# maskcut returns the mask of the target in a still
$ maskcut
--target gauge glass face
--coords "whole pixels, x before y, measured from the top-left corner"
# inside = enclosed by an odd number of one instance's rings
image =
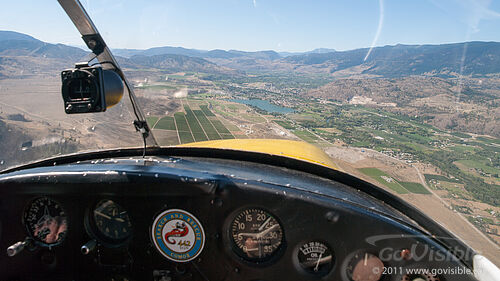
[[[31,203],[24,213],[24,222],[30,235],[33,239],[46,245],[52,246],[61,243],[65,238],[68,228],[66,213],[65,212],[60,204],[46,197],[41,197],[31,202]]]
[[[329,247],[325,244],[321,242],[317,241],[312,241],[302,245],[299,249],[297,256],[300,266],[307,272],[315,275],[322,276],[328,274],[332,268],[334,260],[333,254]]]
[[[131,234],[132,231],[131,228],[132,227],[127,211],[122,208],[122,207],[111,200],[103,200],[98,203],[93,211],[93,216],[96,227],[100,237],[105,239],[113,241],[113,242],[127,239]]]
[[[237,253],[243,258],[252,261],[263,261],[268,259],[279,249],[282,244],[283,238],[283,231],[281,226],[275,217],[269,213],[263,210],[254,208],[250,208],[242,211],[235,217],[231,224],[230,229],[232,241]]]
[[[347,267],[347,276],[353,281],[377,281],[381,279],[383,271],[384,264],[378,257],[374,255],[369,253],[363,252],[364,253],[359,253],[353,256],[349,263]]]

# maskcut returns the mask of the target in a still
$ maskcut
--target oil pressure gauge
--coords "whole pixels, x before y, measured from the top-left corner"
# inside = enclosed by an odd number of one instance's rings
[[[302,269],[308,273],[319,276],[324,276],[328,274],[331,270],[333,266],[334,262],[334,258],[333,254],[331,250],[325,243],[317,241],[312,241],[305,243],[298,249],[297,256],[298,261]]]

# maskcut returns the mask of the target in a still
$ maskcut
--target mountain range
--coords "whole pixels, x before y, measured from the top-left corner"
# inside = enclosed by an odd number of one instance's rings
[[[11,31],[0,31],[0,56],[26,56],[50,58],[69,60],[79,60],[86,56],[87,52],[79,48],[69,46],[62,44],[52,44],[43,42],[31,36],[24,34]]]
[[[147,56],[167,54],[178,55],[183,55],[192,57],[207,58],[221,58],[225,59],[239,57],[249,57],[259,59],[265,59],[272,60],[295,55],[313,54],[316,53],[320,54],[325,53],[335,52],[335,49],[322,48],[318,48],[311,51],[303,52],[278,52],[271,50],[250,52],[246,51],[230,50],[227,51],[218,49],[212,50],[207,50],[191,49],[180,47],[174,47],[167,46],[163,47],[156,47],[143,50],[137,49],[112,49],[113,53],[118,56],[129,58],[136,55],[142,55]]]
[[[365,48],[346,51],[336,51],[332,49],[317,49],[309,52],[297,53],[283,52],[279,53],[271,50],[251,52],[235,50],[202,50],[165,46],[143,50],[131,49],[113,49],[114,53],[125,68],[138,69],[145,67],[161,69],[167,71],[193,71],[213,73],[239,73],[243,71],[305,74],[322,73],[339,77],[357,75],[386,78],[422,75],[454,77],[459,74],[480,76],[500,72],[500,42],[467,42],[461,43],[434,45],[398,45],[373,48],[368,56],[369,49]],[[0,76],[11,76],[15,71],[15,66],[26,67],[28,71],[36,71],[38,64],[46,65],[52,63],[58,67],[64,65],[69,66],[88,57],[89,52],[68,45],[46,43],[26,34],[10,31],[0,31]]]

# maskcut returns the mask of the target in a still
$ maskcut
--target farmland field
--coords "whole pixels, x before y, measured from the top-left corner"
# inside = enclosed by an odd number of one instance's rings
[[[200,109],[204,112],[206,116],[215,116],[207,107],[207,105],[200,105]]]
[[[159,118],[160,117],[153,116],[149,116],[151,117],[146,117],[146,120],[150,128],[151,128],[155,125]]]
[[[193,110],[194,114],[203,128],[206,134],[210,140],[214,140],[221,139],[221,138],[212,124],[201,110]]]
[[[185,117],[185,113],[181,112],[176,112],[174,115],[177,128],[178,131],[189,132],[191,131]]]
[[[294,129],[294,127],[289,121],[281,120],[272,120],[276,123],[286,129]]]
[[[167,138],[162,135],[158,139],[159,145],[172,145],[181,144],[211,140],[230,139],[236,138],[231,132],[236,132],[240,131],[238,127],[231,124],[225,125],[208,107],[206,103],[201,100],[190,100],[188,105],[187,100],[182,109],[185,111],[177,111],[171,116],[154,116],[148,117],[148,122],[153,130],[167,132],[171,131]]]
[[[426,188],[419,183],[409,182],[399,182],[402,186],[408,190],[413,193],[422,194],[431,194]]]
[[[171,130],[176,130],[176,127],[175,122],[173,117],[165,116],[166,117],[162,117],[156,124],[154,128],[154,129]]]
[[[316,136],[305,130],[295,130],[293,131],[292,131],[296,136],[305,141],[311,143],[315,143],[318,139]]]
[[[215,127],[219,134],[231,134],[229,130],[223,125],[221,121],[217,120],[212,120],[212,125]]]
[[[430,180],[445,181],[449,182],[453,182],[454,181],[444,176],[431,174],[424,174],[425,179],[429,182]]]
[[[193,136],[192,136],[190,132],[180,131],[178,131],[179,136],[182,144],[187,143],[194,142]]]
[[[400,183],[390,176],[382,171],[376,168],[361,168],[360,171],[365,174],[371,177],[380,183],[388,187],[394,191],[401,194],[409,193],[408,190],[403,187]]]

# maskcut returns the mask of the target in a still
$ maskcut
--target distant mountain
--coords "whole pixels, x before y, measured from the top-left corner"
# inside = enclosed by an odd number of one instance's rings
[[[0,30],[0,41],[15,40],[19,40],[36,41],[40,41],[33,37],[28,35],[16,32],[10,31],[6,31]]]
[[[231,50],[227,51],[218,49],[209,51],[205,50],[191,49],[180,47],[174,47],[166,46],[164,47],[157,47],[144,50],[132,49],[114,49],[112,50],[114,54],[127,58],[137,55],[148,56],[171,54],[169,55],[182,55],[191,57],[221,59],[228,59],[240,57],[244,57],[257,59],[274,60],[282,57],[276,52],[271,50],[267,51],[261,51],[251,52],[235,50]]]
[[[129,68],[141,66],[183,71],[224,72],[230,69],[240,71],[298,73],[308,74],[315,73],[331,74],[337,77],[384,77],[388,78],[421,75],[444,77],[455,77],[461,73],[465,75],[483,75],[500,72],[500,42],[468,42],[462,43],[435,45],[399,45],[374,48],[368,57],[369,48],[346,51],[337,51],[333,49],[321,48],[302,53],[277,52],[270,50],[253,52],[234,50],[202,50],[168,46],[151,48],[146,50],[130,49],[113,49],[115,55],[123,57],[120,61]],[[52,44],[43,42],[26,34],[10,31],[0,31],[0,57],[8,57],[8,61],[20,66],[26,66],[37,61],[31,58],[57,59],[60,65],[81,61],[89,53],[81,49],[61,44]],[[2,75],[7,76],[17,72],[12,66],[3,65]],[[51,63],[45,62],[43,67],[37,68],[42,70]]]
[[[43,42],[28,35],[10,31],[0,31],[0,56],[25,56],[38,57],[51,58],[76,61],[80,60],[89,53],[82,50],[82,49],[61,44],[52,44]]]
[[[300,55],[313,54],[319,54],[336,52],[336,50],[335,49],[325,48],[317,48],[311,51],[301,52],[279,52],[280,56],[284,57]]]
[[[500,42],[468,42],[462,43],[435,45],[403,45],[387,46],[374,48],[365,61],[369,49],[365,48],[346,51],[337,51],[333,49],[321,48],[301,53],[266,51],[249,52],[234,50],[213,50],[209,51],[183,48],[179,47],[161,47],[144,50],[117,49],[115,54],[130,57],[137,54],[148,56],[159,54],[174,54],[202,58],[222,66],[244,71],[249,71],[311,73],[330,73],[338,76],[365,75],[372,77],[400,77],[423,74],[444,77],[453,77],[460,73],[467,75],[483,75],[493,73],[500,73]],[[465,47],[466,50],[462,68],[462,57]]]
[[[136,49],[111,49],[112,53],[116,56],[119,56],[125,58],[129,58],[132,56],[141,54],[144,50]]]
[[[75,62],[81,61],[87,58],[89,53],[77,47],[68,46],[63,44],[52,44],[41,41],[31,36],[16,32],[8,31],[0,31],[0,78],[11,77],[21,77],[26,75],[43,74],[58,75],[61,70],[73,66]],[[116,56],[119,62],[122,66],[130,69],[149,68],[154,68],[172,72],[181,71],[197,71],[211,73],[224,73],[235,74],[236,72],[225,67],[219,66],[200,57],[200,51],[178,47],[161,47],[159,48],[152,48],[145,51],[142,50],[124,49]],[[206,56],[223,57],[242,56],[237,51],[231,52],[222,51],[220,54],[216,51],[207,52],[203,51]],[[174,52],[178,54],[160,54],[164,52]],[[261,56],[273,56],[264,52]],[[125,54],[128,58],[119,56]],[[193,56],[187,56],[182,54],[189,54]],[[143,52],[148,55],[142,55]]]
[[[193,57],[203,57],[202,53],[203,54],[207,53],[208,51],[192,49],[189,49],[181,47],[175,47],[166,46],[162,47],[156,47],[143,50],[137,49],[112,49],[112,52],[116,55],[121,56],[127,58],[137,55],[147,56],[162,55],[168,54],[175,55],[181,55]]]
[[[336,50],[335,49],[325,48],[318,48],[311,51],[305,53],[329,53],[336,52]]]
[[[254,52],[234,50],[228,50],[228,51],[219,49],[211,50],[190,49],[181,47],[175,47],[166,46],[162,47],[156,47],[143,50],[137,49],[112,49],[113,53],[119,56],[128,58],[135,55],[143,55],[148,56],[166,54],[184,55],[186,56],[206,58],[214,58],[227,59],[239,57],[244,57],[273,60],[288,56],[310,54],[319,54],[335,52],[337,51],[333,49],[323,48],[318,48],[311,51],[303,52],[277,52],[272,50],[264,51],[254,51]]]
[[[500,42],[469,42],[465,43],[434,45],[403,45],[387,46],[374,48],[366,60],[364,59],[368,52],[369,48],[340,52],[310,54],[288,57],[281,60],[299,67],[304,66],[312,66],[333,73],[355,67],[360,69],[360,74],[368,74],[386,77],[395,77],[424,74],[439,75],[454,75],[461,73],[466,75],[475,74],[481,75],[500,72]],[[465,47],[466,52],[462,59]]]
[[[129,58],[125,58],[119,57],[119,62],[122,66],[130,68],[144,68],[144,67],[160,69],[173,72],[186,71],[195,71],[211,73],[232,73],[235,71],[218,65],[201,58],[191,57],[182,55],[164,54],[162,55],[145,56],[143,55],[135,55]]]
[[[138,54],[141,55],[147,56],[162,55],[166,54],[181,55],[195,57],[201,57],[202,52],[203,53],[207,51],[202,51],[194,49],[189,49],[181,47],[172,47],[167,46],[163,47],[157,47],[148,49],[141,52]]]
[[[493,73],[500,73],[500,42],[468,42],[462,43],[435,45],[403,45],[387,46],[374,48],[366,59],[368,48],[345,51],[337,51],[333,49],[321,48],[307,52],[299,53],[264,51],[249,52],[234,50],[213,50],[209,51],[183,48],[179,47],[161,47],[144,50],[116,50],[116,54],[126,56],[137,55],[150,56],[158,54],[174,54],[200,58],[203,58],[218,65],[243,71],[285,72],[306,73],[330,73],[338,76],[365,75],[372,77],[400,77],[423,74],[444,77],[453,77],[460,73],[467,75],[483,75]],[[462,64],[462,56],[464,52],[464,48],[466,48],[465,56]]]

